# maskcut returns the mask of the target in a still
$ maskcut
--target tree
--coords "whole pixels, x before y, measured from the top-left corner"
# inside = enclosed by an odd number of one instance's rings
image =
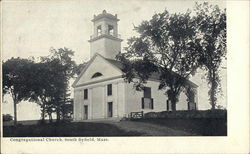
[[[3,92],[4,94],[9,93],[12,97],[14,105],[14,125],[18,124],[17,123],[17,104],[22,101],[24,100],[28,100],[30,97],[31,92],[29,88],[30,84],[29,81],[31,72],[30,71],[30,67],[32,66],[33,62],[33,61],[26,59],[16,58],[12,58],[4,62],[2,66],[3,71],[2,75],[3,75],[2,85],[3,83]]]
[[[176,105],[180,93],[187,83],[188,79],[191,74],[194,74],[198,66],[198,61],[197,63],[198,56],[195,50],[196,36],[195,32],[196,28],[194,18],[190,14],[192,13],[189,10],[185,13],[171,14],[166,10],[162,13],[155,14],[150,21],[143,21],[135,30],[139,33],[139,37],[133,37],[128,40],[128,47],[125,47],[126,53],[120,53],[117,57],[125,66],[123,71],[125,72],[124,78],[128,82],[133,82],[138,90],[143,89],[144,85],[152,73],[158,73],[160,81],[159,89],[164,89],[168,87],[166,90],[166,94],[171,101],[172,106],[172,110],[176,110]],[[140,79],[138,81],[134,80],[134,78]]]
[[[69,99],[71,100],[67,100],[69,101],[62,106],[62,107],[64,111],[64,113],[63,117],[67,118],[67,120],[71,119],[73,114],[73,99]]]
[[[197,34],[198,32],[197,39],[201,39],[196,44],[196,49],[199,53],[200,57],[199,62],[203,69],[207,71],[206,75],[210,89],[208,93],[211,106],[212,109],[215,109],[217,100],[216,94],[218,93],[220,84],[219,68],[220,68],[222,62],[226,55],[226,10],[222,10],[217,6],[210,5],[206,2],[200,4],[196,3],[195,10],[196,15],[195,19],[197,26]]]
[[[74,71],[75,74],[78,75],[80,74],[83,69],[87,64],[89,62],[84,62],[80,64],[75,66]]]
[[[73,77],[75,73],[75,67],[76,69],[75,63],[72,59],[74,52],[66,48],[61,48],[57,50],[53,48],[51,48],[49,56],[44,57],[40,57],[41,60],[33,65],[31,69],[33,73],[31,74],[30,78],[32,79],[29,86],[32,92],[31,95],[31,99],[40,105],[41,109],[41,116],[43,123],[47,114],[51,123],[52,121],[52,113],[56,113],[57,117],[57,121],[60,121],[61,117],[64,118],[64,116],[68,111],[64,104],[66,104],[69,98],[68,87],[69,79]]]
[[[41,114],[42,122],[44,122],[45,118],[45,113],[46,105],[49,99],[50,84],[48,83],[50,80],[48,75],[51,73],[47,71],[49,70],[46,64],[47,63],[36,63],[32,65],[31,69],[32,73],[33,71],[32,76],[29,77],[33,79],[32,81],[31,79],[31,89],[32,93],[31,94],[31,100],[36,102],[41,108]]]
[[[60,69],[61,65],[58,60],[54,60],[50,61],[46,61],[38,62],[32,65],[31,69],[33,74],[29,77],[33,79],[30,82],[31,86],[30,87],[31,92],[32,90],[31,96],[31,100],[36,102],[41,108],[41,117],[42,122],[44,122],[46,114],[46,112],[49,116],[51,122],[52,120],[53,107],[52,102],[51,102],[54,97],[57,97],[57,91],[62,91],[60,90],[64,88],[62,80],[62,75],[60,75]]]
[[[61,117],[64,119],[65,111],[63,105],[70,100],[69,99],[70,94],[68,92],[69,85],[69,80],[74,76],[76,72],[75,71],[76,65],[74,61],[72,59],[73,54],[74,56],[74,51],[71,50],[67,48],[61,48],[57,50],[53,48],[51,48],[50,53],[51,51],[51,55],[47,57],[42,57],[43,61],[51,64],[50,66],[50,70],[52,70],[52,78],[51,78],[53,93],[51,97],[50,105],[48,106],[55,108],[57,117],[57,121],[60,121]],[[51,111],[51,110],[52,109],[48,110]]]

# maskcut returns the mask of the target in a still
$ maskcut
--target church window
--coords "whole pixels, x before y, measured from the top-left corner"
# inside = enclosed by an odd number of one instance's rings
[[[142,102],[142,109],[153,109],[154,108],[153,99],[152,97],[151,99],[151,88],[149,87],[144,87],[144,92],[143,90],[144,94],[144,98],[143,96],[142,100],[141,104]]]
[[[85,100],[88,99],[88,89],[84,89],[84,98]]]
[[[187,93],[188,91],[187,95],[188,99],[187,98],[188,102],[188,110],[195,110],[196,108],[195,104],[196,106],[195,101],[195,94],[193,90],[191,89],[193,88],[188,88],[188,89]]]
[[[107,94],[108,96],[112,95],[112,84],[108,84],[107,87]]]
[[[144,98],[151,98],[151,88],[149,87],[144,87]]]
[[[95,78],[103,75],[101,74],[103,73],[98,72],[97,72],[90,78]]]
[[[100,24],[97,28],[97,36],[100,36],[102,33],[102,29]]]
[[[113,36],[114,34],[114,27],[112,25],[108,25],[108,34]]]

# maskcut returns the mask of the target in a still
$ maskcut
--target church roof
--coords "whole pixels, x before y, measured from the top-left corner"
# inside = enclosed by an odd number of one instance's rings
[[[123,68],[124,68],[123,64],[119,61],[112,59],[106,58],[101,55],[97,53],[96,53],[94,57],[92,58],[91,59],[83,69],[80,74],[75,81],[72,86],[74,87],[79,80],[80,78],[86,70],[91,63],[92,63],[96,56],[100,56],[101,57],[108,62],[123,72]],[[160,78],[160,74],[157,72],[153,72],[150,77],[150,79],[157,80],[161,79]],[[196,84],[189,80],[187,80],[187,83],[193,87],[199,87]]]
[[[113,59],[105,58],[106,60],[121,70],[123,70],[123,64],[122,63],[118,61]]]
[[[112,59],[105,58],[106,60],[118,68],[122,71],[123,71],[123,67],[124,68],[122,63],[119,61]],[[150,77],[150,79],[159,80],[160,78],[160,73],[157,72],[153,72]],[[191,81],[189,80],[187,80],[187,83],[190,85],[194,87],[198,87],[198,85],[197,85]]]

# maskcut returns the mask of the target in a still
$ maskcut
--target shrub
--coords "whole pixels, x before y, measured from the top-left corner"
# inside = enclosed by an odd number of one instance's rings
[[[13,120],[13,116],[12,116],[9,114],[3,114],[3,121],[12,121]]]
[[[181,111],[171,111],[155,112],[151,112],[144,114],[144,118],[178,118],[185,119],[202,118],[226,118],[227,116],[227,110],[221,110],[217,109],[219,110],[207,110],[201,111],[197,110]]]

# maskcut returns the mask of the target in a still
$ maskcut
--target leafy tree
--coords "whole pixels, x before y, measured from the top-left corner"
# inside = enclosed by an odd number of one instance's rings
[[[33,64],[33,61],[26,59],[16,58],[12,58],[3,63],[2,67],[3,71],[2,73],[3,77],[2,83],[3,87],[3,92],[4,94],[9,93],[12,97],[14,105],[14,125],[18,124],[17,123],[17,104],[22,101],[24,100],[28,100],[30,98],[31,92],[29,88],[30,84],[29,81],[31,73],[30,68]]]
[[[208,84],[210,87],[209,94],[209,98],[212,109],[215,109],[217,100],[216,96],[219,90],[220,82],[219,69],[223,60],[226,55],[226,10],[221,10],[217,5],[213,6],[206,2],[200,4],[196,3],[195,10],[195,21],[197,25],[197,39],[201,39],[196,43],[196,49],[199,53],[200,57],[199,62],[202,65],[203,69],[207,71],[207,76]]]
[[[49,116],[51,121],[52,121],[52,114],[54,110],[54,107],[52,101],[55,97],[57,97],[58,93],[60,93],[64,87],[64,85],[62,81],[63,77],[64,76],[60,74],[60,68],[62,67],[59,61],[57,60],[53,60],[51,61],[46,61],[35,63],[32,67],[32,72],[31,78],[32,78],[30,87],[32,92],[31,97],[31,99],[39,104],[41,108],[41,112],[42,122],[44,122],[46,114],[46,112]]]
[[[67,120],[71,119],[73,114],[73,99],[71,99],[67,101],[62,107],[64,111],[64,113],[63,117],[67,118]]]
[[[50,97],[49,92],[51,90],[50,88],[50,84],[48,83],[50,80],[49,78],[50,72],[48,72],[49,68],[46,64],[47,63],[36,63],[31,67],[31,71],[33,72],[32,76],[29,77],[33,79],[32,81],[31,79],[31,92],[32,90],[31,96],[31,100],[36,102],[41,108],[41,112],[42,122],[44,122],[45,118],[45,111],[46,105]]]
[[[80,64],[75,66],[74,71],[76,75],[79,75],[80,74],[82,69],[86,66],[88,62],[84,62]]]
[[[14,120],[16,125],[16,104],[23,100],[27,100],[34,101],[40,105],[41,109],[41,114],[43,123],[46,115],[48,114],[51,122],[52,120],[52,113],[55,112],[57,116],[57,121],[64,117],[68,111],[67,105],[63,105],[69,101],[69,97],[68,88],[69,79],[73,77],[75,73],[76,64],[72,59],[74,52],[66,48],[61,48],[57,50],[51,48],[51,55],[45,57],[41,57],[41,62],[34,63],[32,60],[16,58],[13,58],[3,63],[3,93],[10,93],[12,96],[14,104]]]
[[[172,104],[172,110],[176,110],[176,105],[180,93],[187,83],[189,76],[194,73],[198,66],[197,60],[198,58],[197,52],[195,52],[196,34],[195,32],[196,28],[196,24],[189,10],[185,13],[171,14],[166,10],[162,13],[155,14],[150,21],[143,21],[135,30],[139,33],[139,37],[133,37],[128,40],[128,46],[124,49],[128,52],[119,54],[117,57],[125,66],[123,71],[125,72],[124,79],[129,82],[133,82],[138,89],[142,89],[143,86],[153,73],[159,74],[160,83],[159,85],[159,89],[166,89],[166,93]],[[138,81],[133,79],[138,77]]]
[[[52,76],[51,80],[53,88],[52,89],[53,94],[52,94],[50,103],[51,103],[49,106],[55,109],[57,117],[57,121],[59,121],[62,117],[64,120],[65,111],[63,106],[69,99],[70,94],[68,92],[69,85],[69,81],[75,74],[76,63],[72,60],[72,56],[74,55],[74,51],[71,50],[67,48],[61,48],[57,50],[53,48],[51,48],[50,53],[51,51],[51,55],[47,57],[43,57],[42,59],[43,61],[51,64],[50,67],[50,71],[51,69],[53,73],[51,74]],[[47,110],[51,112],[52,109]]]
[[[57,50],[51,47],[50,55],[45,57],[41,57],[41,61],[36,63],[32,67],[32,73],[31,77],[32,79],[30,83],[31,85],[30,87],[32,92],[31,99],[39,104],[41,108],[41,113],[42,121],[43,123],[47,114],[51,123],[52,121],[52,113],[56,113],[57,117],[57,121],[60,121],[61,117],[64,118],[64,115],[66,115],[67,109],[64,104],[69,100],[68,85],[69,79],[73,77],[75,73],[74,71],[76,67],[75,63],[72,59],[74,52],[66,48],[61,48]]]

